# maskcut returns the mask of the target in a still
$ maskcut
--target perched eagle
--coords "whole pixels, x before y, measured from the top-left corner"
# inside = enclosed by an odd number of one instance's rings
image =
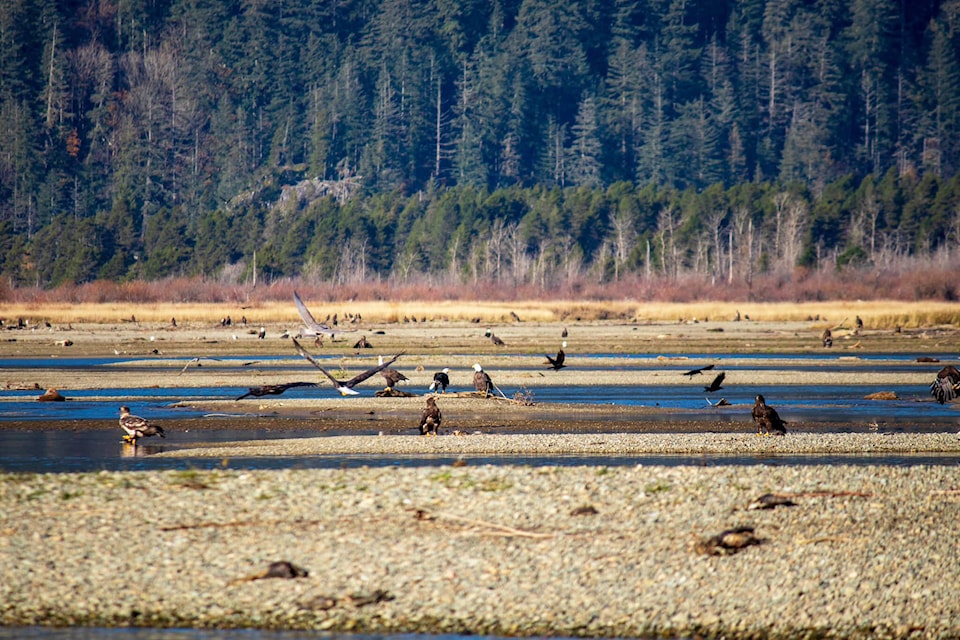
[[[567,345],[566,341],[563,341],[561,347],[558,351],[556,357],[554,358],[549,355],[544,355],[547,359],[546,364],[547,364],[556,371],[558,371],[565,366],[565,354],[564,350]]]
[[[786,435],[785,423],[780,417],[776,410],[765,403],[764,396],[758,394],[752,412],[752,416],[757,428],[757,435]]]
[[[960,395],[960,370],[951,365],[947,365],[938,372],[936,379],[930,384],[930,393],[940,404],[944,404],[949,401]]]
[[[479,363],[475,363],[473,367],[475,371],[474,378],[474,384],[476,391],[485,395],[485,396],[489,394],[494,386],[491,377],[484,371]]]
[[[449,376],[450,368],[445,368],[434,374],[433,379],[429,387],[429,391],[436,391],[439,387],[440,393],[445,393],[446,390],[450,383]]]
[[[438,435],[440,426],[442,419],[442,415],[440,410],[436,403],[436,398],[430,395],[427,399],[427,406],[422,410],[420,418],[419,429],[421,435],[429,435],[432,430],[434,435]]]
[[[138,439],[144,437],[158,436],[165,437],[165,432],[161,426],[151,423],[147,420],[138,416],[131,415],[130,410],[127,406],[120,406],[120,413],[119,424],[126,434],[123,437],[124,441],[136,445]]]
[[[359,392],[355,391],[353,387],[380,372],[386,369],[401,356],[403,352],[399,353],[389,360],[363,372],[346,381],[341,381],[335,378],[328,372],[294,339],[292,339],[294,345],[300,355],[306,359],[315,367],[321,371],[333,384],[335,388],[342,396],[351,395],[359,395]]]
[[[387,390],[390,390],[402,381],[410,381],[405,375],[394,369],[388,367],[381,370],[380,373],[387,383]],[[384,366],[384,361],[383,356],[379,356],[379,364]]]
[[[723,388],[721,385],[725,378],[725,373],[721,372],[714,378],[710,384],[704,387],[704,392],[712,392],[717,391]]]
[[[505,346],[505,342],[500,338],[495,335],[491,329],[487,329],[484,336],[488,337],[495,346]]]
[[[822,343],[823,347],[828,348],[833,346],[833,339],[831,330],[828,328],[823,331],[821,338]]]

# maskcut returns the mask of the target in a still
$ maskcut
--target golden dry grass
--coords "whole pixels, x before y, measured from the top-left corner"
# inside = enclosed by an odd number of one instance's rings
[[[508,323],[516,321],[512,313],[525,322],[565,322],[603,320],[621,320],[631,322],[674,322],[682,320],[731,320],[738,313],[753,320],[770,322],[815,320],[826,326],[852,326],[856,316],[860,315],[866,328],[923,327],[947,325],[960,326],[960,303],[880,301],[791,303],[700,302],[696,303],[649,303],[635,300],[597,301],[552,300],[507,302],[465,301],[418,302],[366,301],[315,302],[306,301],[318,321],[336,313],[342,320],[349,314],[360,314],[365,323],[395,323],[408,319],[459,322]],[[228,315],[236,322],[243,316],[257,324],[298,323],[299,319],[292,301],[255,303],[246,307],[229,303],[210,304],[190,303],[81,303],[16,303],[3,305],[0,316],[7,323],[18,319],[56,324],[118,324],[135,318],[138,323],[169,324],[173,317],[180,323],[217,324]]]

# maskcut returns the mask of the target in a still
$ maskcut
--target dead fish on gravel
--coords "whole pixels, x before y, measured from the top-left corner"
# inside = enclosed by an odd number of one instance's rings
[[[762,544],[762,540],[755,535],[753,527],[745,526],[726,530],[718,534],[705,539],[699,540],[694,544],[694,551],[702,555],[721,556],[733,555],[749,546]]]
[[[593,506],[588,504],[589,505],[584,505],[574,508],[570,513],[571,516],[577,516],[596,515],[600,512]]]
[[[307,570],[288,561],[274,561],[265,570],[240,578],[231,581],[230,584],[252,581],[262,579],[273,578],[290,579],[308,577],[309,573]]]
[[[369,593],[356,593],[345,596],[344,600],[348,603],[353,605],[358,608],[365,606],[394,600],[396,598],[385,590],[378,589]]]
[[[772,493],[766,493],[761,496],[747,505],[746,510],[774,509],[781,506],[796,506],[796,503],[791,500],[786,496]]]

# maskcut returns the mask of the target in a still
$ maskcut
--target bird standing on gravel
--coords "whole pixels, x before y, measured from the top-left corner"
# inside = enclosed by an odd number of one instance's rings
[[[440,432],[438,431],[442,420],[442,415],[440,410],[436,403],[436,398],[430,395],[427,399],[427,405],[422,411],[420,419],[419,430],[421,435],[430,435],[431,430],[435,436]]]
[[[436,391],[439,387],[440,393],[445,393],[445,392],[450,383],[449,376],[450,368],[443,368],[441,371],[434,374],[433,379],[429,387],[429,391]]]
[[[758,393],[752,412],[752,418],[757,427],[757,436],[786,435],[785,423],[774,408],[766,405],[764,396]]]
[[[129,407],[121,405],[120,410],[119,426],[124,430],[125,434],[122,439],[128,443],[136,445],[138,439],[145,437],[158,436],[165,437],[164,429],[161,426],[151,423],[147,420],[138,416],[131,415]]]
[[[494,386],[492,380],[479,363],[475,363],[473,367],[475,371],[474,378],[474,385],[477,392],[482,393],[485,397],[490,394],[491,390]]]

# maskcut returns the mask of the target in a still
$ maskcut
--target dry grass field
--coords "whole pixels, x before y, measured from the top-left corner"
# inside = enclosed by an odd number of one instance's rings
[[[635,300],[602,301],[538,300],[512,302],[464,301],[420,302],[362,301],[320,302],[305,299],[318,321],[335,314],[342,320],[359,315],[365,323],[395,323],[431,321],[494,323],[541,322],[570,323],[580,321],[613,320],[640,323],[664,323],[690,321],[727,321],[737,317],[765,322],[819,321],[826,326],[852,326],[856,316],[860,316],[866,329],[920,328],[950,325],[960,328],[960,302],[830,301],[811,303],[764,303],[742,302],[651,303]],[[55,325],[136,323],[168,325],[174,317],[181,324],[215,325],[228,316],[236,322],[245,317],[255,324],[294,324],[300,321],[291,302],[255,302],[247,306],[234,303],[80,303],[8,303],[0,307],[0,317],[7,325],[21,318],[31,323],[50,323]]]

